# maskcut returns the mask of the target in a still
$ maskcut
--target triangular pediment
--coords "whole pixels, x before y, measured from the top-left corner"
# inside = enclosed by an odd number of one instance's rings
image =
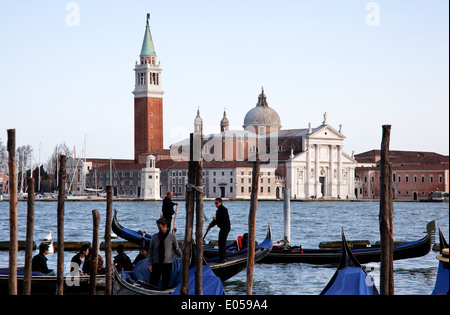
[[[313,129],[313,131],[309,136],[310,139],[326,139],[343,140],[347,138],[341,133],[329,125],[322,125],[318,127]]]

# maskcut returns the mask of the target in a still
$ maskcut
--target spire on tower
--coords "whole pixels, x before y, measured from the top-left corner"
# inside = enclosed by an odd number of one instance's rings
[[[223,132],[229,130],[229,121],[226,115],[226,108],[224,111],[223,117],[221,121],[221,132]]]
[[[194,132],[202,132],[203,130],[203,121],[200,115],[200,112],[198,107],[197,114],[197,115],[195,119],[194,120]]]
[[[156,54],[151,34],[150,29],[149,22],[150,18],[150,14],[148,12],[147,17],[146,29],[145,33],[141,52],[140,57],[146,56],[150,57],[151,56],[155,56],[156,58]]]

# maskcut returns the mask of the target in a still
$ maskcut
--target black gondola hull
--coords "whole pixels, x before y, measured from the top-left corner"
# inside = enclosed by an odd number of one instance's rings
[[[259,262],[262,263],[304,263],[321,265],[322,264],[338,264],[341,257],[341,249],[303,249],[299,247],[293,247],[289,250],[284,250],[280,247],[273,247],[270,253]],[[394,246],[393,253],[394,254],[393,259],[396,260],[406,259],[420,257],[427,255],[431,249],[432,237],[433,229],[427,228],[428,232],[425,237],[417,241],[403,243]],[[351,250],[356,259],[362,264],[373,262],[380,262],[381,258],[381,247],[371,247],[364,249],[359,249]],[[432,223],[429,227],[434,225],[434,221]]]

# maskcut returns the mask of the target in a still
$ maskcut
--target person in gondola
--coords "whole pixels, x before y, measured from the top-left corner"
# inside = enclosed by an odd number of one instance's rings
[[[80,251],[77,254],[72,257],[71,262],[77,264],[78,268],[78,270],[80,275],[85,275],[89,274],[89,265],[88,260],[87,258],[89,254],[90,247],[88,244],[84,244],[80,247]],[[72,273],[75,270],[71,270]],[[76,275],[78,272],[75,272]]]
[[[162,275],[162,289],[166,291],[169,287],[172,269],[172,265],[175,253],[178,257],[182,257],[182,253],[178,245],[177,239],[174,234],[170,233],[166,219],[160,218],[156,222],[159,232],[152,236],[149,248],[148,261],[148,268],[151,273],[150,276],[150,285],[157,286]]]
[[[140,251],[139,253],[134,260],[132,264],[134,265],[132,266],[136,266],[137,263],[142,260],[146,258],[148,254],[148,248],[146,248],[145,243],[145,232],[142,232],[142,238],[140,244]]]
[[[248,247],[248,233],[244,233],[244,235],[242,237],[241,242],[241,246],[240,250],[242,250]]]
[[[162,208],[162,217],[166,219],[168,224],[168,230],[171,231],[171,227],[172,217],[174,214],[178,214],[177,213],[176,209],[175,212],[173,208],[176,204],[178,206],[179,203],[172,202],[173,194],[173,192],[168,191],[167,195],[163,201]]]
[[[217,225],[220,229],[219,234],[218,247],[219,245],[219,256],[220,262],[226,262],[226,252],[227,238],[229,233],[231,229],[231,225],[227,208],[223,206],[223,200],[220,198],[215,198],[215,205],[217,208],[216,214],[213,218],[213,220],[206,229],[207,233],[213,227]]]
[[[132,270],[133,266],[130,259],[125,253],[125,247],[122,245],[118,245],[116,249],[116,250],[118,254],[114,258],[114,263],[119,271],[122,268],[126,271]]]
[[[47,260],[49,260],[44,256],[48,255],[49,249],[49,245],[44,243],[41,243],[39,247],[39,254],[35,255],[32,259],[32,271],[42,272],[41,273],[47,276],[56,276],[56,272],[53,270],[48,268],[47,264]]]

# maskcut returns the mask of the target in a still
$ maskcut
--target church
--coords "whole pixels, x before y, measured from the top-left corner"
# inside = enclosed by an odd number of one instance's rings
[[[216,134],[204,135],[203,154],[205,161],[237,161],[250,162],[260,160],[263,168],[274,169],[273,180],[276,184],[272,192],[271,199],[282,199],[282,190],[288,189],[291,199],[355,199],[354,175],[357,161],[343,151],[345,137],[342,133],[342,126],[337,130],[328,124],[326,112],[324,115],[322,125],[313,128],[310,123],[307,128],[291,129],[282,129],[281,119],[276,111],[269,106],[264,88],[258,98],[256,106],[250,109],[243,119],[243,130],[229,130],[230,123],[225,112],[220,123],[220,132]],[[189,152],[189,139],[170,145],[172,159],[177,160],[187,160]],[[198,109],[194,124],[194,131],[201,131],[203,122]]]
[[[345,137],[342,133],[342,126],[337,130],[328,124],[325,112],[321,126],[295,129],[282,129],[281,119],[275,109],[269,106],[264,88],[257,98],[256,106],[249,106],[249,110],[243,119],[242,130],[229,130],[230,123],[225,111],[220,122],[220,130],[217,134],[203,135],[204,183],[205,198],[250,199],[252,162],[257,160],[262,161],[259,199],[281,199],[286,188],[292,199],[355,199],[354,175],[357,161],[343,151]],[[113,160],[87,159],[91,187],[104,188],[109,185],[115,185],[115,195],[148,200],[158,200],[169,191],[173,191],[176,198],[184,198],[187,179],[187,162],[189,155],[189,139],[170,145],[169,149],[163,148],[163,107],[162,68],[156,54],[151,34],[148,15],[141,52],[135,66],[134,113],[134,160]],[[203,121],[198,110],[194,122],[193,132],[203,132]]]

